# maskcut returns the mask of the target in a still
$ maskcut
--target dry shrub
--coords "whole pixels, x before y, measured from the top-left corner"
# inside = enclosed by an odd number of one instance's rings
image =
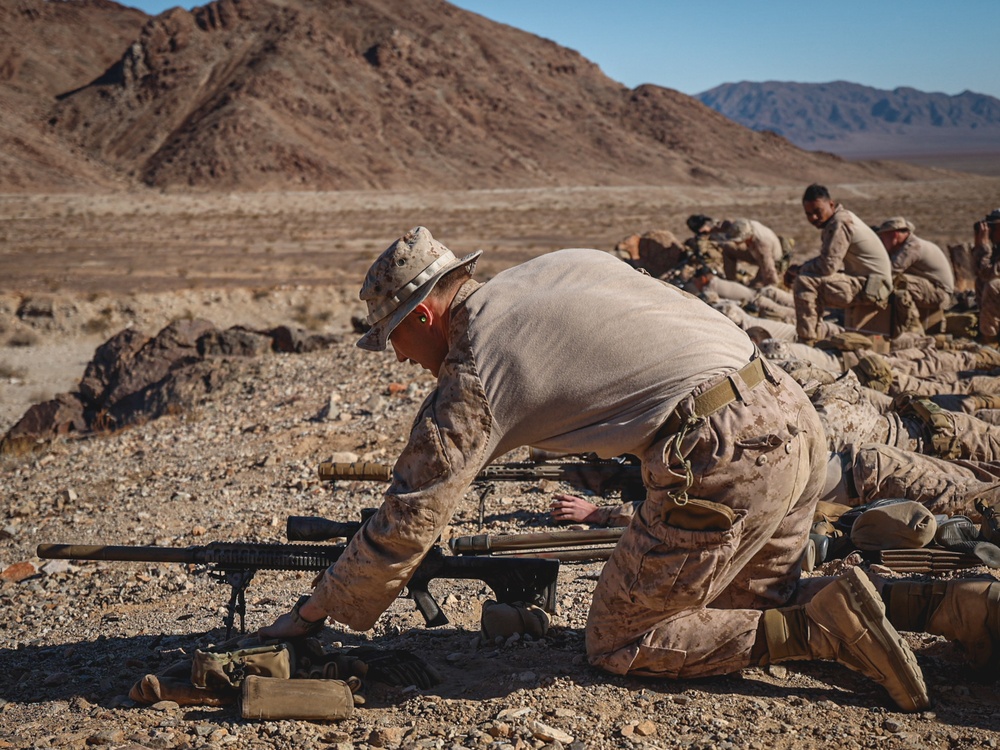
[[[6,364],[7,363],[0,362],[0,378],[9,379],[24,379],[27,373],[24,368]]]
[[[38,343],[39,339],[37,335],[31,331],[22,331],[14,334],[8,338],[6,346],[11,347],[31,347]]]

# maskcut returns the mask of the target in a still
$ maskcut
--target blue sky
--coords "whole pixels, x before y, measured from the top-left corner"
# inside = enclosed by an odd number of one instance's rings
[[[885,89],[906,86],[954,95],[966,89],[1000,98],[1000,0],[842,0],[822,3],[738,0],[551,0],[458,0],[455,5],[568,46],[598,64],[607,75],[631,87],[648,82],[695,94],[726,82],[770,80],[812,82],[845,80]],[[179,4],[188,8],[203,3],[133,0],[126,3],[153,14]]]

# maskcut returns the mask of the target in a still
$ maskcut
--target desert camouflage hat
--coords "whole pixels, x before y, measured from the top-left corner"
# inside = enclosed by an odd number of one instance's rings
[[[726,236],[731,240],[737,242],[748,240],[752,235],[752,227],[750,221],[744,218],[738,218],[728,223],[726,230]]]
[[[914,232],[915,226],[908,220],[902,216],[890,217],[875,229],[876,233],[880,233],[894,231],[905,231]]]
[[[984,221],[989,224],[1000,224],[1000,208],[996,208],[984,217]]]
[[[359,298],[366,302],[368,311],[367,321],[371,328],[357,343],[358,347],[373,351],[385,351],[389,335],[410,312],[429,295],[441,278],[451,271],[464,266],[470,275],[474,272],[481,250],[459,259],[446,247],[434,239],[428,229],[419,225],[408,232],[387,248],[372,265],[366,275]]]

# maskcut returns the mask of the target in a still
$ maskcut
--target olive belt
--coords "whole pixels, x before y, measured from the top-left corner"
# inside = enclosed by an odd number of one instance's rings
[[[654,442],[662,439],[668,435],[678,432],[688,419],[699,419],[710,415],[727,405],[740,398],[740,392],[733,379],[737,376],[743,381],[747,390],[753,389],[767,378],[762,356],[757,356],[749,363],[739,370],[728,375],[718,383],[695,397],[692,414],[688,417],[675,409],[667,419],[654,438]]]

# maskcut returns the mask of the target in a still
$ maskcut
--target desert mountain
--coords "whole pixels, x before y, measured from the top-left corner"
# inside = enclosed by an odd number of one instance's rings
[[[89,161],[86,155],[76,154],[43,126],[59,94],[87,85],[97,73],[115,62],[137,36],[148,16],[140,11],[105,0],[63,0],[59,2],[44,2],[40,0],[0,0],[0,170],[0,190],[16,190],[48,185],[63,188],[83,183],[111,184],[117,178],[103,166]]]
[[[841,81],[824,84],[810,84],[768,81],[763,83],[744,82],[721,85],[697,95],[699,100],[729,118],[756,131],[773,131],[805,149],[823,149],[847,156],[886,156],[927,153],[1000,153],[1000,99],[968,91],[952,96],[941,93],[927,93],[911,88],[899,88],[889,91]]]
[[[739,126],[688,96],[653,85],[630,90],[606,77],[597,66],[570,49],[435,0],[219,0],[189,12],[178,8],[147,20],[128,42],[115,40],[119,58],[95,70],[87,85],[53,75],[52,88],[60,90],[38,122],[39,137],[70,151],[61,179],[90,185],[106,174],[157,187],[237,190],[521,187],[563,185],[710,184],[730,185],[822,180],[898,179],[919,174],[913,167],[849,164],[828,155],[804,153],[782,138]],[[109,23],[122,9],[110,3],[46,3],[41,0],[0,0],[14,9],[69,4]],[[71,51],[92,41],[80,35],[64,41]],[[7,157],[29,160],[34,155],[13,149]],[[53,179],[43,168],[37,182]]]

